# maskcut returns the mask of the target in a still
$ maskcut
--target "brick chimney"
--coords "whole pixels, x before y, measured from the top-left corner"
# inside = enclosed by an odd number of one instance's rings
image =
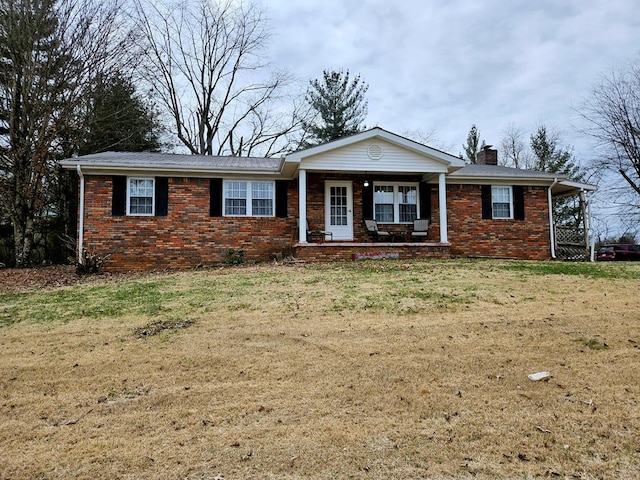
[[[498,153],[496,149],[491,149],[492,145],[486,145],[477,154],[476,164],[485,165],[498,165]]]

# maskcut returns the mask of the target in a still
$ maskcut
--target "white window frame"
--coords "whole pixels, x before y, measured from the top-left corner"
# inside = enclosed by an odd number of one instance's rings
[[[127,177],[126,198],[126,211],[128,216],[155,216],[155,177]],[[138,180],[151,181],[151,188],[152,192],[151,196],[152,204],[151,213],[131,213],[131,187],[133,181],[140,181]]]
[[[508,220],[514,218],[513,192],[512,186],[498,185],[492,185],[491,190],[491,199],[492,219],[496,219],[501,220],[503,219]],[[496,210],[495,205],[499,203],[500,204],[506,204],[506,202],[497,202],[495,199],[494,192],[499,189],[508,191],[509,199],[509,212],[508,216],[502,216],[496,215]]]
[[[229,179],[223,181],[223,216],[228,217],[257,217],[266,218],[275,217],[276,203],[275,181],[265,180],[230,179]],[[233,214],[227,213],[227,184],[236,182],[244,183],[246,187],[244,201],[245,199],[246,210],[245,214]],[[253,213],[253,183],[266,184],[271,185],[271,195],[269,199],[271,200],[271,214],[267,215],[258,215]],[[256,198],[257,200],[262,198]]]
[[[399,222],[400,216],[400,187],[411,187],[415,188],[416,194],[416,218],[420,218],[419,182],[374,182],[373,187],[373,213],[375,218],[376,205],[375,198],[376,187],[384,186],[386,187],[390,186],[393,187],[393,222],[379,222],[377,223],[410,224],[413,222],[412,221],[406,222]]]

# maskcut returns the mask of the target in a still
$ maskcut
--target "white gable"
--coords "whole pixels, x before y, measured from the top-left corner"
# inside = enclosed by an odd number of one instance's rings
[[[449,167],[442,160],[394,144],[380,138],[371,138],[315,154],[301,159],[300,168],[310,170],[364,172],[405,172],[410,173],[441,172],[446,173]]]
[[[463,160],[454,156],[418,143],[380,128],[376,127],[369,130],[313,147],[288,154],[285,158],[285,168],[299,168],[312,171],[369,172],[410,173],[450,173],[461,168],[465,165]]]

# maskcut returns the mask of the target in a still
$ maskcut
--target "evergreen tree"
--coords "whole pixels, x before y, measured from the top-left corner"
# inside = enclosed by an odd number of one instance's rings
[[[159,151],[161,147],[159,136],[161,128],[155,111],[138,96],[134,85],[131,80],[119,73],[105,78],[99,79],[92,93],[85,123],[86,125],[79,151],[80,155],[106,151]]]
[[[555,133],[549,133],[545,125],[540,125],[535,133],[531,135],[531,148],[535,157],[535,170],[559,174],[578,181],[582,180],[584,176],[579,166],[575,164],[571,149],[559,147],[559,135]],[[580,225],[582,214],[578,199],[572,197],[556,199],[553,206],[554,216],[557,224],[576,227]]]
[[[311,146],[330,141],[346,136],[361,132],[365,129],[363,123],[368,112],[368,103],[365,97],[368,87],[358,74],[351,80],[349,70],[332,71],[324,70],[322,80],[316,79],[311,81],[305,97],[307,103],[317,114],[312,122],[303,124],[310,134],[310,139],[304,146]]]
[[[462,145],[464,149],[467,160],[472,164],[476,164],[477,160],[477,154],[486,144],[484,141],[480,142],[480,133],[477,128],[475,124],[473,124],[468,134],[466,144]]]

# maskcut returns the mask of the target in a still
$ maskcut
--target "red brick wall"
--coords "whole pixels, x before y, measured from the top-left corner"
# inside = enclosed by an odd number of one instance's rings
[[[290,251],[295,230],[298,199],[297,194],[297,182],[291,182],[288,194],[288,218],[230,217],[209,217],[209,180],[202,178],[169,178],[168,216],[161,217],[128,216],[112,217],[112,181],[110,176],[85,176],[85,192],[84,247],[90,252],[102,255],[112,254],[105,267],[108,270],[182,268],[218,264],[224,261],[230,249],[244,249],[246,261],[267,260],[275,254]]]
[[[316,245],[310,244],[296,249],[296,257],[302,260],[314,262],[348,261],[352,260],[354,255],[361,254],[367,254],[394,255],[401,259],[450,258],[450,250],[449,246],[433,244],[429,245],[423,244],[409,245],[405,243],[398,243],[397,245],[381,246],[374,243],[364,247],[362,244],[345,246],[344,245],[334,246],[330,244]]]
[[[455,256],[509,258],[539,260],[550,259],[550,243],[547,192],[547,187],[524,187],[525,220],[503,220],[482,219],[481,189],[479,185],[447,185],[448,236],[451,246],[451,254]],[[439,212],[437,188],[434,188],[432,198],[434,226],[431,234],[439,234]]]
[[[287,218],[229,217],[209,217],[209,180],[202,178],[169,178],[168,217],[111,216],[112,184],[111,177],[85,175],[85,223],[84,246],[91,253],[112,255],[105,268],[109,270],[179,268],[218,264],[224,261],[230,249],[244,249],[246,261],[265,261],[279,253],[290,252],[297,239],[296,221],[298,202],[297,179],[289,183]],[[448,185],[447,193],[450,251],[407,250],[402,253],[402,258],[451,255],[458,256],[536,259],[548,259],[550,255],[547,189],[543,187],[524,187],[525,220],[483,220],[481,213],[481,194],[479,185]],[[367,242],[371,240],[363,227],[362,196],[363,175],[316,174],[309,172],[308,177],[307,214],[312,228],[324,228],[324,181],[329,180],[352,180],[354,204],[354,242]],[[299,249],[300,254],[310,260],[348,259],[352,252],[348,247],[342,252],[332,249],[319,251]],[[439,212],[437,184],[432,187],[432,222],[426,242],[439,242]],[[418,181],[419,177],[393,177],[394,181]],[[389,178],[368,175],[369,182]]]

